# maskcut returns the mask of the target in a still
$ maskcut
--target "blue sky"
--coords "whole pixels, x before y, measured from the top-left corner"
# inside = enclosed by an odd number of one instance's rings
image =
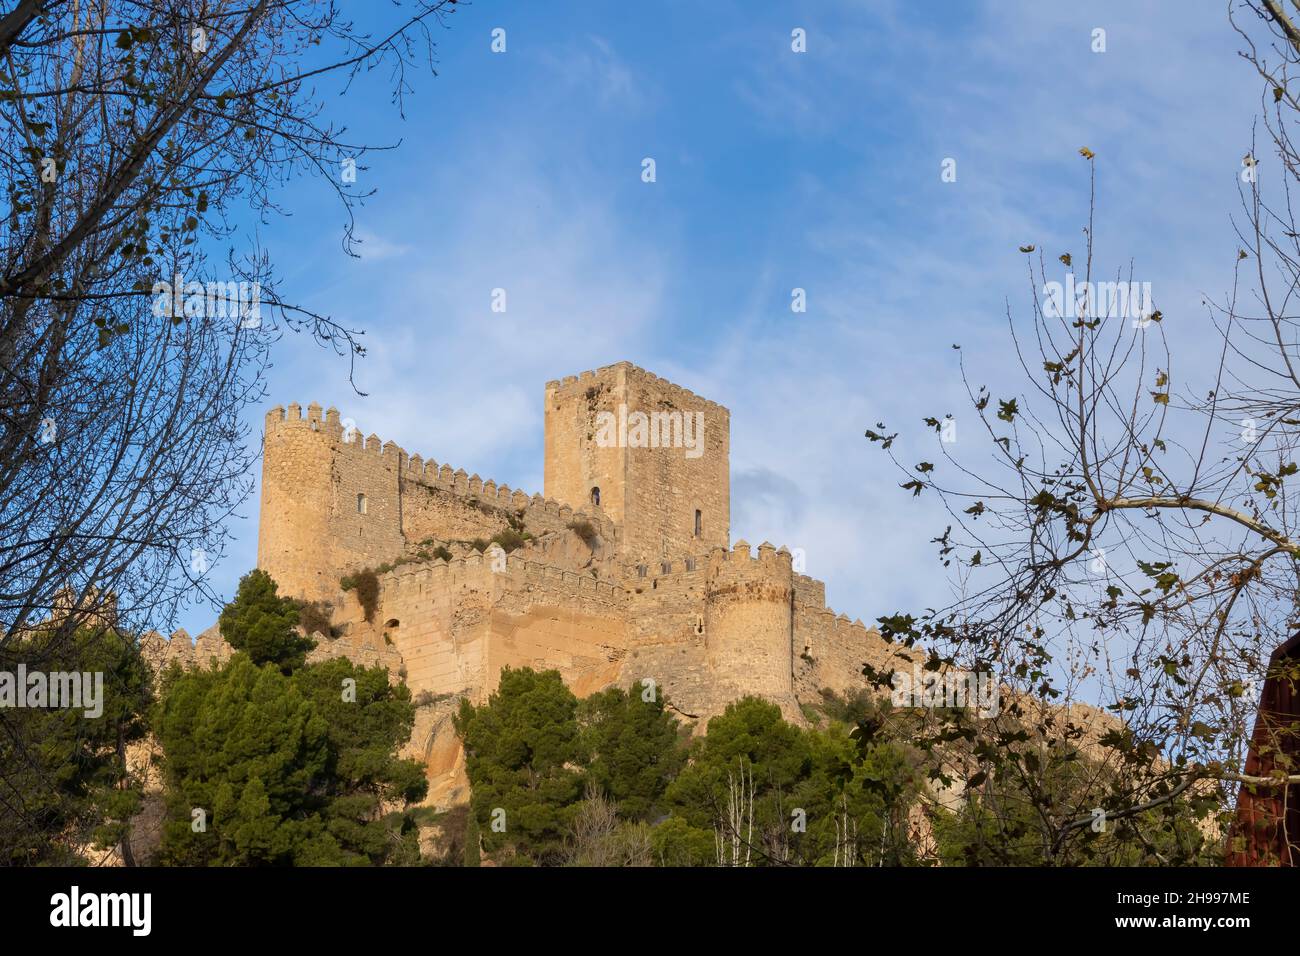
[[[1200,297],[1221,295],[1231,281],[1237,182],[1260,97],[1220,2],[862,2],[814,3],[478,3],[460,8],[439,38],[439,76],[417,75],[402,118],[390,104],[382,75],[365,78],[345,96],[327,96],[327,113],[364,141],[402,145],[368,157],[359,184],[379,190],[358,213],[362,259],[341,252],[343,215],[326,184],[308,178],[288,184],[278,198],[293,215],[247,229],[272,252],[287,296],[365,330],[370,353],[356,374],[364,399],[349,388],[346,363],[293,336],[278,344],[267,404],[320,401],[406,449],[531,492],[542,490],[542,394],[546,380],[627,359],[730,407],[732,414],[732,537],[805,549],[808,572],[827,581],[830,605],[862,620],[945,602],[949,592],[929,542],[948,522],[926,500],[913,500],[863,430],[880,420],[903,429],[902,458],[935,457],[920,418],[949,412],[964,413],[951,343],[961,342],[974,381],[1023,389],[1009,353],[1005,316],[1031,303],[1022,244],[1079,254],[1089,189],[1080,145],[1097,152],[1097,251],[1102,273],[1134,265],[1135,277],[1151,282],[1170,336],[1192,343],[1210,327]],[[211,579],[224,595],[256,561],[256,498]],[[179,621],[194,634],[215,620],[214,609],[194,607]],[[790,311],[792,288],[806,289],[807,313]],[[491,312],[491,291],[507,289],[508,312]],[[807,31],[807,53],[791,51],[792,29]],[[957,182],[941,182],[943,159],[957,160]],[[491,52],[492,29],[506,30],[506,53]],[[657,182],[641,182],[643,158],[655,159]],[[1093,29],[1106,30],[1106,53],[1091,52]],[[371,3],[344,4],[363,25]]]

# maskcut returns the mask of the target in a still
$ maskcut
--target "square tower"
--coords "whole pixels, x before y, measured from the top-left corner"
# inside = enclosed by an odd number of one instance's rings
[[[544,494],[581,511],[598,507],[621,528],[620,553],[631,562],[638,563],[700,555],[715,547],[729,548],[729,410],[629,363],[620,363],[546,384]]]

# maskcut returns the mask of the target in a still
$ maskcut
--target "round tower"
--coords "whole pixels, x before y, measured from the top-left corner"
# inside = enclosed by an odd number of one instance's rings
[[[315,600],[334,592],[324,584],[328,561],[331,448],[318,405],[309,406],[307,419],[303,419],[299,403],[291,403],[286,410],[278,405],[267,414],[265,426],[257,565],[276,581],[280,595]]]
[[[780,704],[784,712],[798,711],[794,699],[792,617],[793,576],[790,556],[765,542],[759,546],[757,559],[751,555],[748,543],[739,540],[730,552],[720,548],[711,554],[706,579],[706,619],[705,642],[710,667],[719,681]]]
[[[259,532],[258,565],[275,579],[282,595],[309,600],[330,599],[339,589],[341,576],[350,571],[395,560],[402,552],[400,477],[405,453],[391,442],[384,446],[375,434],[364,439],[350,418],[342,421],[333,407],[324,414],[316,402],[308,406],[306,418],[297,402],[286,409],[273,408],[266,420]]]

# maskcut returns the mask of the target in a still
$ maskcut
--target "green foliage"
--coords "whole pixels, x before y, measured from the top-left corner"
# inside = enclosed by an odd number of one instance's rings
[[[667,798],[679,823],[661,839],[664,862],[695,859],[704,845],[701,834],[718,832],[730,839],[728,796],[743,778],[753,780],[752,833],[747,813],[742,834],[742,857],[754,865],[779,864],[828,865],[850,861],[856,865],[901,865],[915,861],[907,842],[906,815],[921,789],[916,760],[900,742],[884,739],[865,741],[839,721],[824,730],[803,730],[784,721],[777,706],[750,696],[727,707],[723,714],[709,722],[707,734],[693,743],[690,763],[668,789]]]
[[[385,667],[364,668],[342,657],[310,666],[295,674],[295,682],[328,723],[331,760],[325,785],[335,787],[322,792],[339,796],[355,792],[370,795],[361,816],[369,817],[379,810],[381,799],[410,803],[423,799],[427,786],[420,762],[395,758],[394,752],[408,740],[414,721],[414,710],[409,689],[403,684],[391,685]],[[342,690],[355,680],[355,701],[346,699]]]
[[[653,829],[651,836],[655,863],[660,866],[677,867],[709,866],[717,863],[716,838],[713,830],[693,826],[680,816],[671,816]]]
[[[498,691],[481,708],[464,701],[455,724],[465,743],[475,819],[486,850],[500,863],[696,866],[718,863],[717,835],[727,833],[727,800],[741,773],[754,782],[754,827],[744,835],[753,845],[746,857],[754,864],[902,864],[916,861],[907,844],[906,817],[920,790],[917,758],[899,741],[888,739],[866,698],[828,699],[828,707],[854,724],[833,719],[827,730],[804,730],[785,722],[777,706],[752,697],[730,705],[687,750],[662,698],[646,702],[640,689],[609,689],[578,702],[554,670],[541,674],[526,669],[504,671]],[[505,811],[505,833],[492,833],[493,810]]]
[[[1223,849],[1219,840],[1210,838],[1202,823],[1219,803],[1212,790],[1182,801],[1174,801],[1136,814],[1109,818],[1095,828],[1090,821],[1068,832],[1069,839],[1060,839],[1063,809],[1080,803],[1086,789],[1112,775],[1093,761],[1082,758],[1067,763],[1043,762],[1043,772],[1036,776],[1010,773],[988,779],[968,792],[958,811],[936,810],[931,817],[940,860],[946,866],[1042,866],[1047,864],[1085,866],[1119,866],[1222,865]],[[1126,794],[1109,807],[1111,812],[1133,806]],[[1082,803],[1099,803],[1104,811],[1112,801],[1103,796]]]
[[[587,698],[578,705],[578,722],[589,782],[617,803],[621,819],[647,819],[658,816],[660,800],[686,760],[686,751],[680,742],[676,718],[664,708],[663,694],[655,693],[653,701],[643,700],[642,688],[636,686],[627,691],[613,687]]]
[[[277,596],[277,584],[264,570],[253,570],[241,579],[234,601],[224,607],[219,619],[219,626],[223,637],[235,649],[246,653],[255,665],[272,664],[287,674],[304,665],[307,655],[315,646],[315,642],[300,635],[297,630],[301,617],[299,602]]]
[[[655,693],[653,702],[644,700],[641,689],[634,687],[628,692],[615,687],[586,698],[579,706],[579,724],[588,780],[614,801],[623,819],[644,820],[656,816],[662,796],[685,762],[686,752],[680,742],[677,720],[666,709],[662,694]]]
[[[385,562],[374,568],[340,578],[340,585],[343,590],[351,590],[358,586],[359,575],[373,573],[375,580],[376,596],[379,577],[397,568],[408,564],[426,562],[440,558],[445,561],[451,561],[454,556],[448,548],[441,544],[430,548],[435,539],[429,538],[420,542],[420,547],[413,553],[403,555],[391,562]]]
[[[258,668],[247,655],[238,654],[219,671],[174,671],[167,676],[164,698],[153,723],[165,753],[167,784],[167,814],[159,862],[174,865],[243,865],[293,862],[295,849],[321,833],[320,818],[303,819],[300,806],[316,780],[324,774],[328,759],[327,726],[290,679],[273,667]],[[203,832],[194,832],[201,825],[192,814],[198,809],[206,816]]]
[[[1120,812],[1136,803],[1114,775],[1074,747],[1055,754],[1033,735],[978,722],[934,749],[917,749],[935,713],[899,708],[865,688],[844,698],[826,690],[815,712],[821,725],[805,729],[787,722],[776,705],[751,697],[732,704],[686,749],[664,701],[644,701],[639,690],[609,689],[578,702],[555,671],[542,673],[505,670],[498,691],[480,708],[463,701],[456,725],[465,741],[473,798],[472,827],[482,833],[484,847],[500,865],[673,866],[729,865],[906,866],[938,862],[948,865],[1201,865],[1217,863],[1222,849],[1203,824],[1220,802],[1211,790],[1129,816]],[[932,777],[938,784],[973,755],[985,760],[991,751],[1004,758],[996,777],[975,773],[957,813],[921,800]],[[1103,832],[1080,826],[1058,840],[1069,809],[1083,801],[1097,801],[1114,815]],[[937,854],[918,848],[908,819],[920,805],[931,822]],[[733,829],[735,795],[746,792],[739,830]],[[505,832],[492,831],[493,810],[504,810]],[[467,843],[462,860],[478,860]]]
[[[473,790],[472,809],[489,852],[511,847],[514,856],[526,856],[543,863],[559,863],[563,857],[563,843],[582,789],[581,754],[577,719],[577,700],[556,671],[538,672],[506,668],[501,673],[498,688],[484,705],[476,707],[465,699],[454,723],[465,745],[467,771]],[[504,833],[493,829],[494,811],[504,811]]]
[[[712,829],[728,787],[728,775],[735,775],[742,764],[752,773],[756,787],[756,798],[765,805],[762,815],[771,821],[779,794],[787,794],[811,770],[811,754],[804,733],[783,720],[778,706],[755,697],[747,697],[728,706],[724,713],[709,722],[707,734],[697,739],[692,746],[690,764],[668,789],[668,799],[674,808],[674,815],[682,816],[694,826]]]
[[[534,539],[534,535],[526,530],[522,515],[507,514],[506,518],[508,527],[494,534],[489,538],[477,537],[471,540],[458,542],[477,552],[486,553],[493,544],[497,545],[508,554],[513,552],[526,543]]]
[[[82,842],[101,848],[117,845],[126,836],[130,817],[139,808],[140,784],[126,774],[125,747],[146,734],[145,715],[151,703],[151,673],[134,640],[117,632],[84,630],[70,637],[52,632],[39,632],[0,653],[0,670],[14,674],[20,660],[31,671],[102,674],[102,713],[96,717],[86,717],[86,708],[0,708],[0,765],[7,795],[0,819],[0,864],[78,865],[86,862],[78,849]]]
[[[492,536],[490,543],[498,544],[506,553],[511,553],[532,537],[526,532],[521,532],[512,528],[499,532]]]
[[[287,675],[273,666],[258,667],[242,652],[217,671],[171,671],[153,723],[166,757],[167,811],[159,863],[179,865],[370,865],[415,863],[419,858],[416,823],[408,804],[423,798],[426,787],[421,764],[393,756],[409,735],[415,713],[405,686],[390,686],[385,668],[361,668],[342,658],[302,667]],[[192,810],[206,811],[206,830],[195,832]]]

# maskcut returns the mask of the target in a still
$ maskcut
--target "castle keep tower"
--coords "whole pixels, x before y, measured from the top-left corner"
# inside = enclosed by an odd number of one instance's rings
[[[650,563],[701,554],[715,547],[729,547],[729,410],[631,364],[625,362],[546,384],[544,494],[576,509],[600,509],[621,527],[621,552],[630,563]]]

